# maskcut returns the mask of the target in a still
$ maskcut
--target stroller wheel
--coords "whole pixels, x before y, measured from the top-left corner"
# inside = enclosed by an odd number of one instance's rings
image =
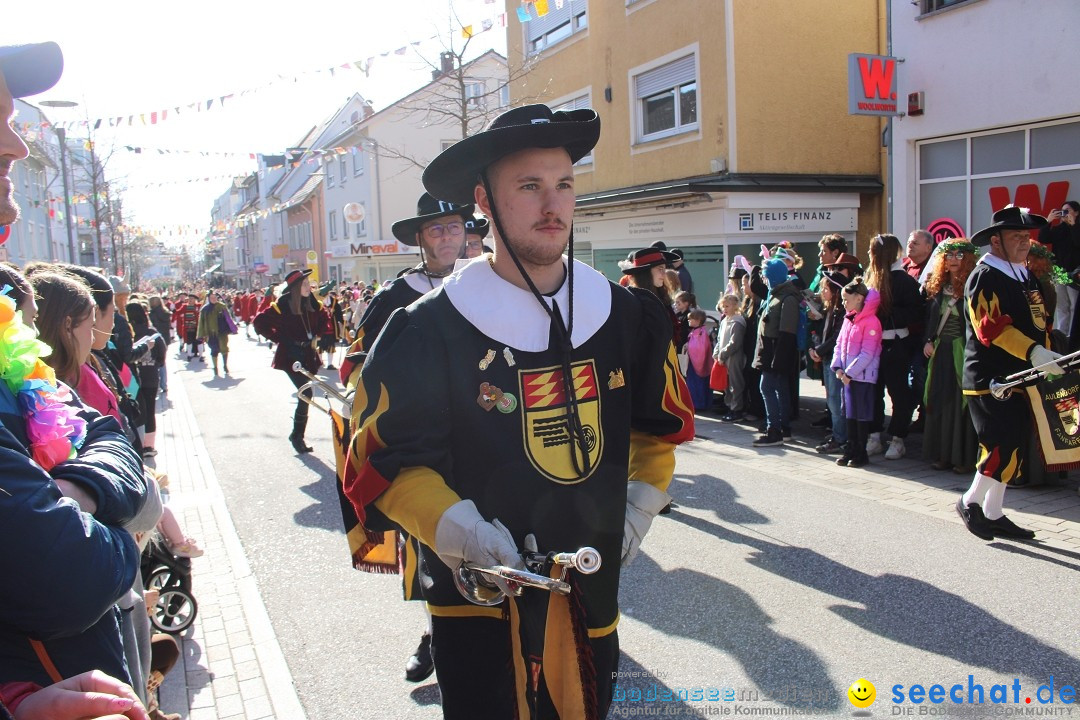
[[[190,593],[191,589],[191,577],[167,567],[160,567],[155,570],[144,580],[144,588],[164,591],[164,590],[176,587],[182,588]]]
[[[151,624],[159,631],[174,634],[180,633],[187,629],[193,622],[197,613],[197,602],[187,591],[179,587],[172,587],[161,591],[157,602],[150,616]]]

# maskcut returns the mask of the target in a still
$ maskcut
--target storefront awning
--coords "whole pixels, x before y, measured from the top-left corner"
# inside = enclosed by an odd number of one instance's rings
[[[640,201],[717,193],[746,192],[824,192],[878,194],[885,188],[879,178],[872,176],[798,175],[792,174],[725,174],[699,176],[589,193],[578,197],[577,208],[583,208],[632,203]]]

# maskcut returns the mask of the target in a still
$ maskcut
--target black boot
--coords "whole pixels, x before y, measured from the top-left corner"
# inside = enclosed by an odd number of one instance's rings
[[[293,433],[289,435],[289,439],[295,451],[299,454],[303,454],[312,452],[313,448],[305,444],[304,437],[307,421],[307,415],[294,417]]]
[[[434,665],[430,649],[431,641],[431,635],[425,633],[422,637],[419,645],[416,651],[409,659],[406,666],[406,679],[411,682],[420,682],[429,677],[434,670]]]
[[[866,448],[869,436],[870,421],[856,421],[856,432],[854,449],[854,457],[848,464],[849,467],[862,467],[869,464],[869,457]]]
[[[846,422],[848,438],[843,455],[835,461],[838,466],[845,466],[856,457],[855,451],[857,440],[857,421],[847,418]]]

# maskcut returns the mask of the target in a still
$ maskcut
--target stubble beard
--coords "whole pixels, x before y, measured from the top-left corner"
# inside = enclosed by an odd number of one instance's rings
[[[13,198],[14,190],[13,188],[8,192],[0,195],[0,226],[12,225],[20,218],[20,208]]]
[[[536,241],[532,240],[520,241],[513,239],[508,240],[507,243],[525,267],[544,268],[560,262],[568,247],[570,231],[567,230],[566,237],[559,241]]]

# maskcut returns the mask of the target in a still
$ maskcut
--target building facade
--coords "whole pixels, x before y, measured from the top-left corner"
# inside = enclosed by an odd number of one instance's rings
[[[797,3],[780,0],[696,2],[692,0],[567,0],[539,18],[535,4],[528,4],[529,22],[519,22],[515,0],[508,0],[508,54],[511,74],[525,62],[536,62],[526,76],[511,85],[514,105],[539,99],[557,109],[592,107],[601,116],[602,130],[597,148],[576,169],[575,251],[614,280],[619,274],[616,263],[631,251],[659,240],[683,250],[701,306],[711,307],[726,283],[727,268],[736,253],[756,262],[760,245],[793,240],[813,271],[817,242],[824,233],[842,232],[861,252],[882,221],[882,120],[849,115],[847,109],[847,59],[850,52],[880,53],[885,48],[884,1]]]
[[[327,158],[327,223],[332,265],[338,266],[337,277],[348,281],[385,281],[419,262],[417,248],[399,243],[390,230],[393,222],[416,214],[417,201],[423,191],[421,176],[425,166],[446,147],[481,129],[509,104],[506,59],[492,50],[461,65],[458,58],[444,56],[446,67],[433,71],[433,81],[379,111],[368,114],[327,143],[328,149],[345,148],[346,153]],[[345,220],[345,204],[360,203],[362,220],[350,223]]]
[[[904,59],[900,84],[902,96],[921,93],[922,110],[894,121],[894,226],[899,233],[918,227],[930,229],[937,237],[968,236],[990,224],[991,214],[1011,202],[1045,215],[1068,200],[1080,200],[1080,105],[1070,77],[1080,65],[1080,45],[1075,38],[1080,6],[1071,0],[891,0],[893,54]],[[962,63],[943,50],[955,46],[956,38],[965,38]],[[1037,31],[1017,50],[1017,28],[1033,28]]]

